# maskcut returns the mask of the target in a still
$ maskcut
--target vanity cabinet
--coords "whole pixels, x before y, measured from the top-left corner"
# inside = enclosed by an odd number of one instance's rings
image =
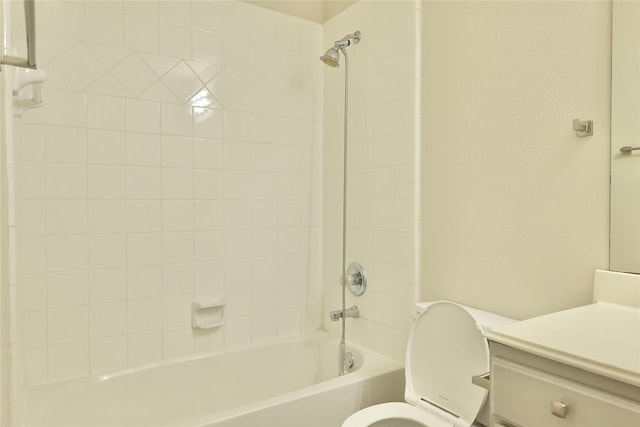
[[[492,353],[501,354],[491,358],[491,384],[492,396],[491,421],[494,426],[555,427],[640,427],[640,388],[629,387],[604,378],[598,378],[587,372],[576,370],[566,365],[556,364],[551,361],[527,356],[511,349],[497,349],[492,343]]]
[[[597,303],[591,305],[524,321],[489,331],[486,335],[490,342],[491,360],[490,390],[492,395],[490,424],[495,427],[640,427],[640,310],[633,308]]]

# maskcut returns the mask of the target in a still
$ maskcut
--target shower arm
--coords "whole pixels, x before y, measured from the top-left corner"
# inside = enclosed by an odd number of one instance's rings
[[[361,36],[361,35],[360,31],[356,31],[355,33],[346,35],[346,36],[339,40],[334,42],[334,47],[343,51],[344,54],[344,48],[350,46],[352,43],[355,44],[359,43]]]

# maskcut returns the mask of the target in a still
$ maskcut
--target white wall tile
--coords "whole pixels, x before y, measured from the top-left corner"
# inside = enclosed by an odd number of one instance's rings
[[[257,342],[270,340],[274,340],[277,335],[277,316],[275,312],[271,312],[265,313],[254,314],[251,319],[252,327],[252,342]]]
[[[188,137],[164,136],[162,138],[162,166],[167,167],[176,167],[189,168],[193,167],[194,153],[192,140]]]
[[[82,341],[48,346],[48,359],[49,381],[55,381],[77,377],[87,375],[90,371],[90,362],[89,341]]]
[[[23,327],[22,331],[24,335],[23,340],[25,348],[32,348],[44,346],[48,344],[47,329],[47,310],[39,310],[37,311],[29,311],[24,314]]]
[[[124,110],[124,99],[120,97],[88,94],[86,99],[87,107],[87,127],[97,129],[102,129],[118,131],[124,130],[125,115]]]
[[[197,230],[210,230],[221,229],[224,225],[224,202],[220,200],[196,200],[194,203],[194,228]]]
[[[47,347],[40,347],[36,348],[25,350],[24,356],[25,364],[24,368],[26,384],[30,386],[46,383],[48,379],[48,368]]]
[[[161,231],[162,225],[162,209],[160,200],[127,200],[127,232],[157,232]]]
[[[110,302],[123,301],[127,299],[127,271],[123,268],[110,268],[108,269],[94,269],[89,271],[89,297],[91,304],[94,304]]]
[[[45,163],[39,162],[21,162],[19,168],[17,194],[24,199],[43,199],[45,196],[46,180],[45,167]]]
[[[225,270],[223,261],[207,261],[203,262],[196,262],[194,265],[194,280],[195,292],[198,293],[214,291],[218,291],[224,289],[224,274]]]
[[[222,139],[224,130],[223,121],[223,114],[221,110],[210,108],[198,108],[194,107],[193,126],[193,136],[199,138]]]
[[[160,199],[162,195],[162,184],[161,169],[157,167],[139,167],[129,166],[126,171],[126,176],[127,186],[126,190],[128,199]]]
[[[192,59],[199,61],[208,62],[216,64],[223,64],[223,50],[222,46],[223,40],[220,34],[206,31],[194,30],[192,32]]]
[[[143,166],[161,166],[161,136],[157,134],[149,134],[128,132],[126,135],[126,160],[128,165]]]
[[[187,294],[192,295],[194,290],[194,263],[181,263],[179,264],[164,264],[162,270],[162,294],[166,295]]]
[[[135,299],[157,297],[161,295],[162,291],[162,268],[158,265],[153,266],[133,267],[127,268],[127,295],[128,299]]]
[[[199,138],[193,140],[193,167],[200,169],[223,169],[223,145],[222,141],[218,140]]]
[[[127,214],[126,209],[127,203],[123,200],[88,200],[88,211],[89,233],[97,234],[116,233],[126,233],[126,222]]]
[[[20,159],[24,161],[44,161],[45,151],[44,141],[45,137],[44,132],[44,126],[40,125],[23,123],[22,128],[22,137],[20,143]]]
[[[54,308],[48,310],[47,322],[48,338],[49,345],[86,340],[89,335],[89,311],[87,306]]]
[[[19,305],[20,303],[25,311],[40,310],[47,308],[47,293],[46,276],[43,274],[25,274],[20,277],[19,297]]]
[[[124,132],[92,129],[87,129],[88,162],[95,164],[113,164],[124,165],[126,160],[126,150]]]
[[[51,89],[45,91],[45,97],[47,101],[45,108],[45,123],[49,125],[60,126],[82,127],[86,124],[85,115],[85,98],[84,94],[80,92],[62,91]]]
[[[104,337],[120,335],[127,332],[127,302],[112,302],[114,303],[95,304],[90,307],[90,336],[92,339]]]
[[[213,2],[203,1],[193,1],[191,9],[191,16],[192,28],[215,33],[222,33],[222,6]]]
[[[194,173],[194,197],[197,199],[222,199],[224,195],[223,171],[196,169]]]
[[[48,301],[47,305],[49,308],[78,306],[88,304],[89,300],[88,272],[86,271],[69,271],[49,274],[47,278],[47,291]]]
[[[243,316],[241,317],[230,318],[226,320],[225,329],[225,347],[231,347],[249,344],[251,341],[251,316]]]
[[[48,198],[57,199],[83,199],[87,197],[87,169],[86,165],[66,163],[48,163],[46,167],[46,192]]]
[[[225,253],[225,233],[220,231],[196,231],[194,238],[194,246],[195,250],[194,257],[196,261],[211,261],[224,259]]]
[[[76,270],[86,270],[88,267],[88,254],[89,244],[87,236],[50,236],[47,240],[47,270],[50,272]]]
[[[162,236],[163,240],[162,251],[162,260],[164,264],[191,262],[194,260],[194,232],[165,232]]]
[[[193,297],[190,293],[186,295],[172,295],[163,297],[162,304],[162,312],[163,310],[162,321],[163,327],[186,326],[191,328],[191,304],[193,301]]]
[[[224,346],[224,328],[214,328],[216,329],[194,330],[194,352],[198,353],[222,349]]]
[[[194,172],[192,169],[180,168],[162,168],[162,199],[193,199],[194,193]]]
[[[193,353],[193,341],[192,330],[190,326],[180,326],[167,328],[163,329],[163,358],[167,359],[189,355]]]
[[[130,334],[127,335],[127,363],[128,367],[135,367],[147,365],[162,360],[162,331],[158,329],[156,330]]]
[[[87,158],[86,129],[74,127],[50,126],[45,126],[45,156],[47,161],[53,162],[85,163]]]
[[[46,206],[47,234],[52,235],[79,234],[83,234],[87,233],[88,227],[87,202],[83,200],[48,200]]]
[[[89,238],[89,267],[93,269],[100,269],[120,267],[126,266],[127,248],[127,239],[125,234],[110,234],[108,235],[91,235]]]
[[[91,373],[108,372],[124,369],[127,367],[127,335],[120,335],[92,340],[90,343],[90,367]]]
[[[127,236],[127,266],[140,266],[157,265],[162,263],[162,237],[160,233],[129,233]]]
[[[191,231],[194,227],[194,202],[191,200],[164,200],[162,203],[162,223],[163,231]]]
[[[44,15],[43,57],[52,62],[49,82],[45,83],[46,108],[23,115],[23,143],[18,152],[18,192],[23,201],[18,254],[21,310],[29,310],[21,323],[29,347],[27,379],[32,384],[143,365],[175,357],[284,336],[300,329],[298,323],[286,330],[280,323],[304,316],[304,286],[290,301],[280,295],[283,278],[278,271],[285,263],[307,259],[310,241],[302,238],[307,226],[311,156],[321,152],[295,148],[312,144],[313,124],[305,115],[320,94],[320,72],[306,72],[298,52],[277,49],[278,26],[285,22],[297,49],[314,42],[306,26],[290,25],[277,14],[250,6],[237,8],[215,2],[152,2],[79,2],[56,9],[51,2],[43,2]],[[190,327],[190,304],[194,294],[230,298],[231,322],[215,331],[193,331]],[[297,268],[294,281],[306,284],[306,269]],[[206,97],[192,98],[203,89]],[[288,316],[278,312],[283,305]]]
[[[126,99],[125,104],[125,120],[126,130],[130,132],[155,133],[160,133],[160,103],[154,102],[131,99]]]
[[[90,42],[118,47],[122,46],[123,42],[123,15],[121,10],[107,9],[100,7],[94,7],[93,1],[86,4],[85,15],[86,30],[85,39]]]
[[[162,311],[160,298],[147,298],[143,299],[129,300],[127,303],[127,326],[128,332],[137,332],[157,329],[161,327]]]

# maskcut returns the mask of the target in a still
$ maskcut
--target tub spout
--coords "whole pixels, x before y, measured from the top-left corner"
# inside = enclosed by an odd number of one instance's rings
[[[330,314],[330,319],[333,321],[337,321],[344,317],[345,318],[353,317],[354,318],[360,317],[360,311],[358,307],[357,306],[353,306],[349,308],[344,310],[339,310],[331,311]]]

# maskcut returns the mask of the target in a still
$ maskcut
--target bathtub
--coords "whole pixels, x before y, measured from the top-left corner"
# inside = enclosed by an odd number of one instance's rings
[[[339,426],[348,415],[363,407],[382,402],[403,399],[404,383],[403,366],[357,346],[347,346],[356,358],[355,369],[346,376],[337,377],[337,341],[323,336],[305,337],[252,346],[214,354],[166,362],[148,367],[99,376],[93,376],[32,387],[27,390],[23,418],[25,426],[139,426],[170,427],[327,426]]]

